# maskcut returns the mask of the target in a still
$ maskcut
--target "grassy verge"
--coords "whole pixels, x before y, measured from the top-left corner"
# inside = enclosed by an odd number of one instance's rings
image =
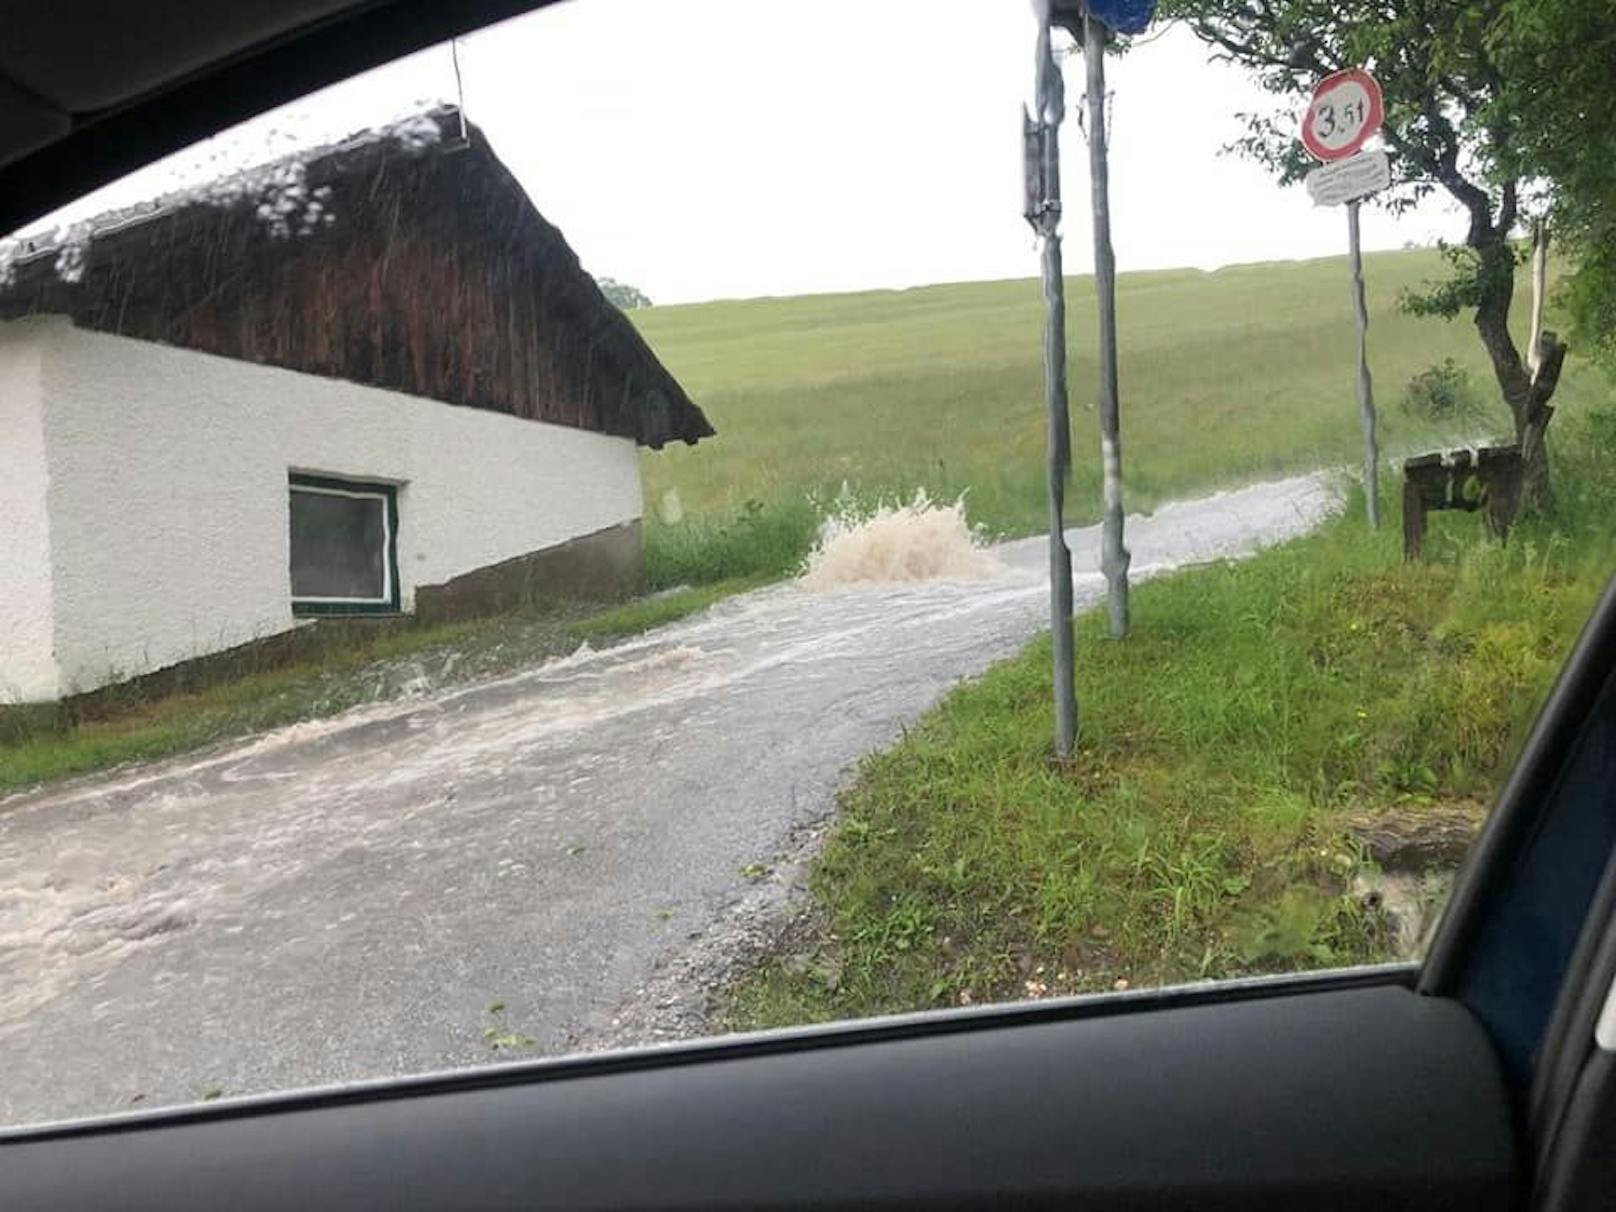
[[[224,663],[212,669],[204,683],[148,697],[136,689],[99,698],[90,709],[74,703],[0,708],[0,794],[59,778],[135,761],[153,760],[302,720],[329,716],[358,705],[393,698],[418,686],[435,686],[512,672],[574,650],[581,642],[599,643],[632,635],[700,610],[723,597],[758,583],[734,578],[612,605],[552,604],[498,617],[427,626],[406,622],[388,626],[332,629],[292,662],[273,669],[252,669],[250,654],[239,668]]]
[[[1343,819],[1487,798],[1611,570],[1616,474],[1600,461],[1616,437],[1616,414],[1568,421],[1559,446],[1584,455],[1560,460],[1561,521],[1521,527],[1505,548],[1481,539],[1476,518],[1441,514],[1424,564],[1401,563],[1398,518],[1372,536],[1353,512],[1315,534],[1241,563],[1201,567],[1136,589],[1133,636],[1121,644],[1104,639],[1096,616],[1079,623],[1080,752],[1067,766],[1052,763],[1048,637],[947,698],[894,747],[863,762],[810,877],[815,906],[800,933],[731,988],[726,1014],[734,1027],[774,1026],[978,1001],[1365,961],[1385,955],[1384,925],[1346,887],[1363,859],[1344,838]]]
[[[737,579],[778,580],[794,575],[811,548],[821,520],[821,511],[807,498],[765,504],[753,498],[733,515],[685,520],[673,525],[649,518],[646,525],[646,580],[653,590],[684,586],[699,586]]]

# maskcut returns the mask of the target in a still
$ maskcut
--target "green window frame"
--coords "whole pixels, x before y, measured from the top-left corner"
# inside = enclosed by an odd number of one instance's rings
[[[298,617],[369,614],[392,614],[401,612],[397,544],[399,522],[396,485],[385,483],[315,475],[291,473],[288,478],[289,579],[293,614]],[[299,594],[296,587],[297,527],[293,512],[296,497],[299,493],[380,501],[382,526],[381,591],[376,597]]]

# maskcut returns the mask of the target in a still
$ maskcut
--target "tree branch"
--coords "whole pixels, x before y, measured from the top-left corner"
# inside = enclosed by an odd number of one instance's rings
[[[1518,181],[1512,178],[1502,185],[1500,206],[1496,229],[1499,234],[1507,238],[1517,221],[1519,212]]]

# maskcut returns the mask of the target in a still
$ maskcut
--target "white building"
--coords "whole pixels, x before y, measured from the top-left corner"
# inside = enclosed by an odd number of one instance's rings
[[[458,115],[444,111],[132,213],[108,216],[66,237],[13,251],[0,294],[0,702],[56,699],[276,635],[323,614],[421,612],[443,616],[505,608],[531,598],[621,593],[638,585],[641,566],[638,446],[700,440],[712,428],[473,129],[460,141]]]

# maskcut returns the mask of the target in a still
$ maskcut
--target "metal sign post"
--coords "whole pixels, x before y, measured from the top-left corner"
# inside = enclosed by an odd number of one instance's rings
[[[1359,213],[1361,199],[1355,199],[1347,203],[1350,266],[1353,300],[1356,318],[1357,350],[1356,390],[1364,447],[1364,476],[1367,516],[1371,528],[1378,528],[1380,523],[1380,509],[1376,415],[1373,401],[1372,380],[1367,358],[1367,331],[1368,319],[1362,270]]]
[[[1368,72],[1355,67],[1326,77],[1316,86],[1302,124],[1301,139],[1308,152],[1324,163],[1307,177],[1307,189],[1317,205],[1347,205],[1351,286],[1357,333],[1356,391],[1364,446],[1364,480],[1367,516],[1371,528],[1378,528],[1380,520],[1378,449],[1371,377],[1367,357],[1367,311],[1362,271],[1359,208],[1362,200],[1390,183],[1389,163],[1384,152],[1362,152],[1365,142],[1380,129],[1384,110],[1380,86]]]
[[[1129,632],[1129,553],[1125,545],[1119,406],[1116,307],[1116,273],[1110,227],[1104,55],[1107,29],[1091,11],[1084,18],[1084,53],[1086,69],[1086,103],[1091,182],[1095,282],[1099,316],[1099,401],[1103,486],[1101,569],[1107,582],[1109,625],[1112,638],[1124,638]]]
[[[1056,755],[1068,758],[1074,749],[1078,723],[1074,676],[1071,557],[1064,536],[1064,489],[1070,463],[1070,431],[1066,379],[1064,283],[1059,225],[1061,208],[1058,133],[1064,110],[1064,85],[1051,46],[1050,0],[1033,0],[1038,29],[1035,56],[1037,121],[1023,114],[1023,138],[1026,193],[1024,214],[1040,238],[1042,279],[1046,313],[1044,338],[1045,392],[1048,427],[1046,472],[1049,512],[1049,561]]]
[[[1082,38],[1086,61],[1097,289],[1100,303],[1101,418],[1105,509],[1102,542],[1102,570],[1108,580],[1111,630],[1116,637],[1128,631],[1128,554],[1123,537],[1115,308],[1115,269],[1110,240],[1103,54],[1107,27],[1126,34],[1141,33],[1149,24],[1156,0],[1032,0],[1038,27],[1035,56],[1037,120],[1023,112],[1025,216],[1042,242],[1041,266],[1046,315],[1044,339],[1048,433],[1049,554],[1056,754],[1068,758],[1075,747],[1078,719],[1074,681],[1071,558],[1064,536],[1064,491],[1070,463],[1070,429],[1066,380],[1065,306],[1060,234],[1061,197],[1058,134],[1065,108],[1063,79],[1052,49],[1052,26],[1059,25]]]

